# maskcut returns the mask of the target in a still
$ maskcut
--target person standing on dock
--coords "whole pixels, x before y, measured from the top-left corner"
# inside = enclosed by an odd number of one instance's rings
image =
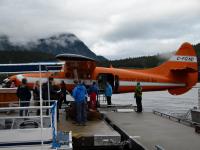
[[[79,81],[79,85],[78,83],[74,89],[73,88],[72,94],[75,100],[76,110],[76,123],[79,125],[86,125],[87,115],[86,109],[87,107],[87,103],[85,95],[87,95],[87,91],[85,87],[81,82],[82,81]]]
[[[138,83],[137,81],[137,85],[135,89],[135,93],[134,97],[136,98],[137,110],[136,112],[142,112],[142,88],[139,81]]]
[[[54,78],[50,77],[46,80],[48,81],[42,84],[42,97],[44,104],[44,106],[51,106],[53,104],[52,100],[54,100],[58,101],[58,96],[57,87],[54,83]],[[49,115],[49,109],[46,109],[46,115]],[[59,105],[57,102],[57,107],[58,109],[58,105]],[[57,116],[59,115],[57,110]],[[58,117],[57,119],[59,120]]]
[[[106,83],[105,94],[107,102],[108,107],[110,107],[111,103],[112,105],[111,101],[112,91],[112,87],[108,81]]]
[[[40,106],[40,86],[39,81],[36,81],[33,88],[33,98],[35,102],[35,106]],[[40,114],[40,109],[37,109],[36,114],[38,117]]]
[[[63,101],[66,105],[67,104],[66,97],[67,92],[66,85],[63,79],[60,84],[60,88],[59,97],[59,109],[61,109]]]
[[[89,104],[89,108],[93,109],[91,110],[96,110],[97,106],[97,101],[96,101],[98,93],[98,87],[96,83],[97,82],[92,82],[94,83],[90,86],[89,91],[90,100]]]
[[[19,98],[20,106],[21,107],[28,107],[30,102],[31,97],[31,93],[27,85],[27,79],[25,78],[22,79],[22,83],[19,87],[18,85],[17,92],[17,97]],[[20,116],[23,116],[23,111],[24,111],[22,108],[19,113],[20,113]],[[26,117],[28,114],[28,109],[25,109],[25,115]]]

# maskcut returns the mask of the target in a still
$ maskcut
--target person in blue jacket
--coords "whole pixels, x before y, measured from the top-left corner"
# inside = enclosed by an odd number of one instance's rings
[[[74,89],[73,88],[72,94],[75,100],[76,110],[76,121],[78,125],[86,125],[87,115],[86,111],[87,107],[86,97],[87,93],[87,91],[84,85],[79,81],[79,82]]]
[[[111,102],[112,91],[112,87],[109,82],[106,82],[105,94],[107,102],[107,104],[109,107],[112,103]]]

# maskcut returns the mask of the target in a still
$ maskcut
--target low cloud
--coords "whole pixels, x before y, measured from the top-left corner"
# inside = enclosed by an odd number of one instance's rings
[[[46,37],[60,33],[73,33],[89,47],[94,52],[110,59],[114,59],[139,56],[144,55],[151,55],[163,52],[167,52],[175,50],[179,47],[181,43],[187,41],[193,44],[199,43],[200,35],[200,23],[199,19],[200,13],[200,0],[169,0],[165,1],[155,0],[150,1],[148,0],[132,0],[128,1],[116,0],[83,0],[50,0],[46,1],[42,0],[0,0],[0,34],[5,34],[9,36],[12,41],[24,43],[28,41]]]

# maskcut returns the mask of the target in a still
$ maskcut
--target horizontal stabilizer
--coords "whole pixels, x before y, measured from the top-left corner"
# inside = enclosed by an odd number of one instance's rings
[[[185,73],[190,72],[197,72],[197,70],[193,68],[187,67],[183,68],[177,68],[171,69],[171,72],[182,72],[180,71],[185,72],[187,72]]]

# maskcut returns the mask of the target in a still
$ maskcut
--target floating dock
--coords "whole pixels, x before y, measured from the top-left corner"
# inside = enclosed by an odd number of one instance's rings
[[[200,148],[200,134],[195,133],[195,132],[194,128],[173,121],[159,116],[154,114],[150,112],[137,113],[135,112],[124,113],[118,112],[108,112],[106,113],[104,112],[105,119],[116,128],[117,128],[122,132],[132,139],[133,143],[137,148],[135,149],[141,149],[156,150],[154,149],[163,150],[175,150],[179,149],[184,150],[199,150]]]

